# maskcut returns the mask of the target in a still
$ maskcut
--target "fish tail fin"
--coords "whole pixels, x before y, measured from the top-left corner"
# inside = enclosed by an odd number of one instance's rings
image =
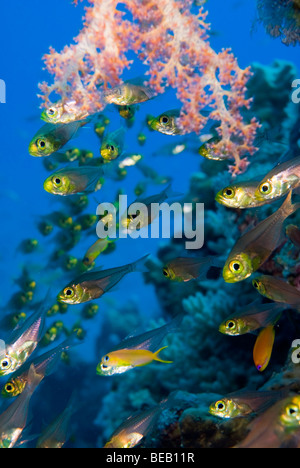
[[[173,363],[173,361],[169,361],[163,360],[159,357],[159,354],[162,350],[167,348],[169,346],[165,346],[161,348],[154,353],[154,360],[157,361],[164,363],[171,363],[169,364]]]
[[[27,386],[30,393],[33,393],[36,388],[42,380],[44,376],[42,374],[38,374],[35,369],[34,364],[31,364],[28,374],[28,381]]]
[[[150,254],[148,254],[146,255],[140,259],[134,262],[130,265],[131,267],[131,271],[134,272],[149,272],[149,270],[146,265],[146,262],[149,257]]]
[[[290,190],[282,206],[283,209],[286,214],[286,217],[290,216],[298,210],[300,209],[300,204],[299,202],[294,204],[292,204],[292,190]]]

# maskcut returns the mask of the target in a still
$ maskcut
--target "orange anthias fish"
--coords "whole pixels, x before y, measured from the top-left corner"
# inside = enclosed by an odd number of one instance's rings
[[[164,338],[167,334],[178,329],[178,327],[184,315],[180,314],[170,322],[163,326],[136,336],[130,337],[124,340],[114,349],[103,357],[97,367],[97,374],[109,376],[111,375],[123,373],[135,367],[139,367],[149,364],[154,361],[158,361],[164,363],[172,363],[172,361],[163,360],[159,357],[159,353],[167,346],[157,349]]]
[[[275,334],[274,325],[272,324],[262,329],[259,334],[256,340],[253,351],[253,359],[256,367],[258,371],[263,372],[268,365],[271,357],[274,342],[275,338]]]

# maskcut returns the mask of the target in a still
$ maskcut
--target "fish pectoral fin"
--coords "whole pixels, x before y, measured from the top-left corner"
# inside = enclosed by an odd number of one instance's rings
[[[167,348],[169,346],[164,346],[154,353],[154,360],[164,363],[173,363],[173,361],[169,361],[163,360],[158,356],[159,354],[162,350]]]

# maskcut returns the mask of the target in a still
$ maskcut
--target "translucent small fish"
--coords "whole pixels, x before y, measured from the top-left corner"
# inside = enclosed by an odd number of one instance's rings
[[[29,254],[35,251],[36,251],[39,246],[39,243],[37,239],[24,239],[20,244],[18,249],[23,253],[25,254]]]
[[[254,287],[261,295],[270,299],[274,301],[288,304],[292,308],[300,309],[300,291],[295,287],[291,285],[282,279],[267,275],[262,275],[252,280],[252,283]]]
[[[121,106],[117,106],[118,110],[120,116],[128,121],[133,121],[136,109],[137,108],[133,105],[131,106],[127,105],[123,105]]]
[[[157,420],[162,411],[167,406],[167,402],[164,401],[155,407],[143,411],[131,416],[116,429],[104,447],[105,448],[133,448],[146,436],[152,431]]]
[[[62,448],[65,444],[68,438],[68,435],[70,420],[72,416],[76,410],[76,393],[73,393],[66,407],[63,412],[54,419],[51,424],[44,429],[37,442],[36,448],[53,448],[55,449]]]
[[[166,335],[177,330],[182,320],[183,316],[181,314],[177,316],[170,322],[163,326],[136,336],[130,337],[124,340],[115,348],[104,356],[102,358],[100,362],[97,366],[97,375],[109,376],[126,372],[133,368],[150,364],[151,362],[156,361],[167,363],[173,362],[163,360],[159,357],[159,353],[167,346],[158,349]]]
[[[110,269],[108,270],[95,269],[82,275],[78,278],[68,284],[58,295],[57,301],[70,304],[77,304],[97,299],[114,287],[127,273],[138,271],[145,271],[145,262],[149,255],[146,256],[137,261],[127,265]]]
[[[228,159],[230,159],[230,154],[223,151],[221,152],[216,152],[213,148],[212,144],[218,144],[221,140],[220,136],[216,135],[210,135],[210,137],[207,141],[202,144],[198,150],[198,153],[203,157],[210,160],[221,161]]]
[[[16,444],[22,433],[26,425],[27,421],[30,399],[43,377],[36,373],[33,364],[29,370],[28,383],[24,391],[0,416],[0,448],[13,448]]]
[[[270,171],[258,185],[255,194],[256,199],[263,201],[271,200],[272,201],[282,196],[286,195],[289,191],[299,187],[300,183],[300,157],[297,157],[284,162],[276,166]]]
[[[47,346],[52,343],[60,337],[63,331],[65,331],[65,326],[62,320],[57,320],[47,329],[40,342],[40,346]]]
[[[45,318],[48,308],[41,306],[37,311],[28,318],[25,321],[20,327],[15,329],[4,348],[0,352],[0,377],[11,373],[17,370],[28,358],[36,348],[41,338],[43,331],[45,322]]]
[[[186,282],[195,279],[205,277],[208,271],[211,267],[217,267],[221,268],[222,266],[221,262],[217,259],[213,257],[201,257],[197,258],[185,257],[179,257],[171,261],[166,264],[163,269],[163,275],[167,278],[173,281],[182,282]]]
[[[244,417],[250,414],[264,411],[269,407],[285,396],[287,392],[286,390],[272,391],[253,391],[244,390],[232,393],[223,398],[212,403],[209,408],[209,413],[215,416],[225,419],[231,419],[239,417]]]
[[[101,253],[105,251],[109,246],[111,244],[115,242],[114,240],[111,240],[107,237],[103,239],[99,239],[88,249],[83,258],[83,264],[88,267],[90,267]]]
[[[227,258],[223,271],[224,280],[229,283],[241,281],[246,279],[264,263],[278,246],[282,239],[282,230],[285,219],[297,211],[300,207],[299,202],[293,205],[291,201],[291,191],[288,196],[280,208],[274,213],[260,223],[250,231],[245,234],[238,240]]]
[[[62,343],[53,349],[47,352],[25,364],[18,372],[14,373],[8,381],[4,385],[1,391],[1,395],[4,397],[15,397],[22,393],[26,387],[28,383],[30,371],[31,366],[33,365],[35,369],[36,373],[38,373],[42,380],[46,376],[50,375],[54,370],[60,359],[61,353],[65,350],[69,349],[74,343],[74,336],[71,336],[66,340]]]
[[[104,177],[105,172],[102,167],[84,166],[78,167],[65,167],[55,172],[44,181],[44,189],[49,193],[56,195],[67,196],[77,194],[91,193],[100,189],[104,182],[103,175]]]
[[[121,225],[129,230],[138,230],[151,224],[159,215],[159,205],[169,198],[176,197],[180,196],[182,194],[173,191],[170,183],[163,191],[157,194],[144,198],[140,198],[136,199],[134,203],[130,204],[126,212],[122,214],[121,219]]]
[[[245,439],[233,448],[299,448],[300,432],[300,395],[295,395],[281,399],[252,421],[249,426],[250,430]]]
[[[105,162],[110,161],[118,158],[123,152],[126,132],[124,128],[122,127],[113,132],[111,132],[104,136],[100,149],[100,153]]]
[[[65,124],[84,119],[89,116],[85,111],[81,111],[77,106],[75,101],[69,101],[64,103],[60,102],[55,103],[49,106],[48,108],[44,109],[41,115],[41,119],[49,123],[56,124],[60,123]]]
[[[271,324],[261,330],[258,335],[254,346],[253,353],[253,357],[254,363],[256,367],[259,372],[263,372],[268,365],[270,360],[273,348],[275,337],[275,332],[274,325]]]
[[[78,121],[66,124],[52,124],[48,123],[43,126],[34,136],[29,145],[29,153],[33,156],[38,157],[42,157],[49,156],[54,153],[58,151],[69,141],[74,138],[79,129],[86,124],[89,120],[85,120],[81,121]]]
[[[148,116],[147,121],[150,128],[164,134],[169,135],[179,135],[184,133],[177,123],[177,119],[179,118],[180,114],[180,110],[176,109],[164,112],[157,117],[152,116]]]
[[[237,208],[242,209],[253,208],[261,206],[265,204],[265,202],[255,198],[255,191],[258,185],[258,181],[249,181],[245,182],[242,182],[228,186],[218,192],[215,198],[217,202],[227,207],[232,208]]]
[[[231,315],[224,320],[219,327],[219,331],[224,334],[232,336],[237,336],[252,332],[260,328],[275,324],[280,316],[283,310],[289,307],[283,303],[270,303],[258,305],[254,303],[245,308],[242,312]]]
[[[142,83],[147,79],[137,78],[136,79],[125,81],[124,83],[104,91],[104,98],[107,103],[111,104],[115,104],[119,106],[131,105],[141,103],[147,101],[155,96],[155,92],[148,86]]]

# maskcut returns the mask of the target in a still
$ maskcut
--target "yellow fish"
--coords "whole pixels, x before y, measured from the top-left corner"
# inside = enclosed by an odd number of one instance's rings
[[[180,110],[175,109],[164,112],[157,117],[151,116],[147,116],[147,123],[150,128],[164,134],[169,135],[179,135],[184,133],[177,123],[177,121],[180,115]]]
[[[267,202],[257,199],[255,196],[255,192],[259,181],[248,181],[229,185],[217,193],[215,200],[219,203],[229,208],[237,208],[242,209],[253,208],[261,206]]]
[[[263,372],[268,365],[270,360],[273,348],[275,337],[275,331],[274,326],[275,325],[271,324],[261,330],[256,340],[253,351],[253,359],[256,367],[259,372]]]
[[[145,272],[149,270],[145,269],[145,263],[149,255],[146,256],[130,264],[106,270],[98,269],[91,270],[72,281],[59,293],[57,300],[64,303],[71,304],[78,304],[100,298],[105,293],[114,287],[123,277],[129,273],[137,271]]]
[[[213,257],[201,257],[197,258],[185,257],[179,257],[171,261],[166,264],[163,269],[163,275],[167,278],[173,281],[182,282],[187,282],[194,279],[205,277],[208,271],[212,267],[217,267],[221,268],[221,262]]]
[[[169,405],[168,400],[165,400],[153,408],[148,409],[131,416],[116,429],[104,447],[105,448],[130,448],[134,447],[146,436],[152,431],[157,420],[162,411]]]
[[[107,237],[106,238],[100,239],[99,239],[88,249],[83,258],[83,264],[88,267],[91,267],[98,256],[103,252],[107,250],[110,245],[114,245],[115,244],[115,240],[111,240]]]
[[[137,78],[125,81],[124,83],[116,86],[110,89],[105,90],[103,93],[105,101],[110,104],[114,104],[120,106],[129,106],[147,101],[155,96],[155,92],[146,84],[145,86],[144,82],[146,82],[146,78]]]
[[[300,157],[297,157],[276,166],[270,171],[258,185],[255,194],[256,199],[266,202],[268,200],[272,201],[282,196],[286,195],[289,191],[299,187],[300,183]]]
[[[295,395],[281,399],[256,418],[250,423],[250,431],[244,440],[233,448],[299,448],[300,424],[300,395]]]
[[[223,398],[212,403],[209,408],[209,413],[215,416],[225,419],[229,419],[240,417],[244,417],[252,413],[256,413],[264,411],[270,406],[287,394],[287,390],[283,389],[278,391],[253,391],[243,390],[232,393]]]
[[[232,336],[237,336],[252,332],[260,328],[276,323],[280,316],[283,310],[288,308],[287,304],[276,303],[270,303],[257,305],[256,302],[246,307],[242,312],[231,315],[220,325],[219,330],[221,333]]]
[[[104,181],[103,177],[105,173],[101,167],[85,166],[86,167],[79,166],[81,167],[67,167],[60,169],[47,178],[44,183],[44,190],[51,194],[65,196],[77,194],[90,193],[97,191],[102,187]]]
[[[30,399],[43,377],[36,373],[33,364],[29,371],[28,382],[26,388],[23,392],[0,416],[0,448],[13,448],[16,444],[22,433],[26,425],[27,421]]]
[[[120,128],[113,132],[111,132],[104,136],[102,144],[101,143],[100,153],[105,162],[111,161],[117,158],[121,155],[123,151],[126,132],[124,128]]]
[[[167,361],[163,360],[159,357],[159,353],[167,347],[161,347],[157,350],[165,336],[171,332],[177,330],[182,320],[183,315],[179,313],[172,321],[161,327],[141,334],[137,336],[130,337],[124,340],[115,348],[104,356],[102,357],[101,361],[97,366],[97,374],[109,376],[126,372],[132,368],[147,365],[154,361],[157,361],[165,363],[172,363],[172,361]]]
[[[49,156],[54,153],[60,150],[70,140],[75,137],[79,129],[83,126],[87,124],[88,120],[87,118],[86,120],[73,122],[66,124],[54,124],[48,123],[42,126],[40,130],[35,134],[31,141],[29,145],[29,153],[33,156],[38,157],[42,157]]]
[[[255,288],[261,295],[270,299],[276,302],[280,302],[285,303],[299,310],[300,306],[300,291],[295,287],[291,285],[282,279],[276,278],[272,276],[266,275],[261,275],[253,280],[252,283]]]
[[[289,194],[280,208],[274,213],[260,223],[250,231],[245,234],[238,240],[227,258],[223,271],[224,280],[229,283],[232,283],[244,280],[250,276],[264,263],[278,246],[282,238],[282,230],[285,219],[297,211],[300,207],[299,202],[293,205],[291,201],[292,191]]]

